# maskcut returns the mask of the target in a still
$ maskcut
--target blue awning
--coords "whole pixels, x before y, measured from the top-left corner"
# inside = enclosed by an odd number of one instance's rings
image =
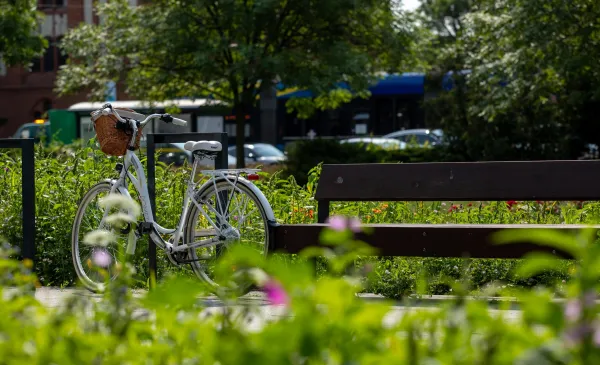
[[[374,85],[369,88],[369,90],[373,96],[392,95],[420,95],[424,94],[424,85],[425,75],[421,73],[405,73],[400,75],[396,74],[388,75],[384,77]],[[306,98],[313,97],[313,93],[309,90],[292,90],[286,91],[284,85],[278,83],[277,88],[279,91],[278,99],[288,99],[293,97],[302,98]],[[343,88],[348,88],[347,84],[339,84],[338,87]]]

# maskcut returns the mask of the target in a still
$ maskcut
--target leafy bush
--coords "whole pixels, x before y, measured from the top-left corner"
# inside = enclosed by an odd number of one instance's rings
[[[433,309],[411,308],[399,317],[387,301],[377,302],[361,300],[354,294],[361,290],[360,271],[348,272],[346,264],[368,248],[352,240],[348,230],[329,229],[322,238],[332,245],[326,263],[331,270],[319,280],[315,280],[305,260],[289,263],[253,255],[253,251],[232,249],[220,263],[222,275],[230,273],[233,266],[245,271],[264,291],[264,299],[276,306],[277,315],[268,319],[254,302],[219,293],[219,306],[211,308],[199,296],[207,294],[200,283],[183,278],[169,278],[156,289],[135,299],[128,287],[134,267],[124,262],[121,274],[108,286],[109,290],[97,303],[86,296],[74,295],[60,308],[48,308],[36,301],[32,289],[36,284],[28,264],[9,260],[4,250],[0,248],[0,304],[5,315],[0,316],[0,338],[11,340],[0,341],[0,355],[6,363],[183,364],[378,364],[389,363],[432,364],[597,364],[600,360],[600,328],[597,319],[600,307],[596,301],[600,276],[598,261],[600,246],[596,242],[596,231],[585,232],[579,237],[556,233],[527,236],[537,242],[569,251],[577,258],[570,284],[560,289],[568,299],[566,304],[553,300],[549,289],[525,290],[518,293],[522,313],[508,321],[504,313],[491,313],[484,302],[464,298],[465,289],[459,280],[451,284],[458,299]],[[518,271],[523,278],[553,267],[557,260],[548,255],[535,255],[523,262]],[[504,232],[496,237],[498,242],[518,241],[525,232]],[[510,302],[500,308],[507,309]]]
[[[89,146],[72,150],[67,146],[51,152],[38,148],[36,152],[36,239],[37,251],[36,272],[42,285],[61,286],[72,286],[76,277],[71,260],[71,229],[78,202],[88,188],[102,179],[117,177],[114,166],[117,159],[107,157]],[[335,202],[331,204],[331,213],[358,216],[363,223],[462,223],[485,224],[499,223],[596,224],[600,221],[600,204],[588,202],[429,202],[425,203],[389,202]],[[463,267],[469,274],[469,284],[473,291],[480,291],[493,282],[500,281],[509,288],[530,287],[539,284],[551,285],[568,279],[568,272],[573,262],[563,261],[554,270],[526,279],[515,277],[513,273],[520,260],[506,260],[482,259],[466,261],[461,259],[381,257],[374,261],[372,279],[367,282],[365,290],[394,298],[402,297],[416,292],[420,277],[427,277],[430,283],[427,294],[450,294],[447,278],[457,278]],[[284,179],[281,173],[271,175],[263,174],[261,180],[256,182],[271,204],[279,223],[316,223],[317,209],[314,195],[320,172],[318,165],[308,176],[308,183],[301,187],[292,176]],[[0,183],[4,187],[0,198],[0,235],[12,242],[21,242],[20,159],[17,153],[16,157],[0,156]],[[157,215],[160,224],[167,227],[176,225],[185,188],[184,183],[190,172],[189,167],[175,169],[159,164],[156,169]],[[139,240],[135,263],[137,286],[146,286],[148,282],[147,239]],[[158,278],[172,274],[188,277],[188,266],[178,268],[171,265],[159,249],[158,256]],[[319,275],[325,274],[322,259],[319,265]],[[291,263],[298,258],[292,256],[287,258]]]
[[[446,155],[445,151],[442,147],[436,148],[422,148],[410,146],[404,150],[387,150],[374,145],[369,145],[350,143],[340,144],[337,140],[321,139],[314,140],[306,140],[295,142],[288,150],[288,160],[286,164],[285,174],[293,176],[301,184],[305,184],[308,180],[308,172],[315,166],[321,163],[332,164],[397,162],[407,163],[410,162],[425,162],[448,161],[450,157]]]

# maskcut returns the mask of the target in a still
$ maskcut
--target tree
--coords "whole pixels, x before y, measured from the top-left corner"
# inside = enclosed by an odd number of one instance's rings
[[[311,89],[323,99],[337,99],[340,93],[332,91],[338,82],[346,82],[356,94],[366,90],[375,72],[384,70],[392,58],[386,50],[399,48],[405,38],[394,14],[392,0],[332,0],[326,1],[304,0],[160,0],[138,7],[129,7],[126,0],[118,0],[99,7],[99,14],[105,19],[101,25],[83,25],[67,34],[63,45],[70,57],[68,64],[59,73],[57,88],[61,94],[88,89],[92,98],[102,99],[107,81],[125,81],[128,94],[148,100],[166,100],[171,98],[212,96],[230,105],[236,113],[237,157],[238,167],[243,167],[244,115],[254,107],[261,89],[271,87],[277,79],[287,85]]]
[[[421,37],[417,47],[423,59],[424,69],[426,73],[426,87],[429,93],[437,96],[425,101],[426,117],[426,124],[433,128],[443,128],[446,137],[453,141],[449,145],[451,152],[459,155],[463,159],[469,159],[468,154],[465,149],[466,136],[464,132],[469,124],[468,99],[466,84],[467,75],[463,71],[467,68],[468,50],[463,41],[464,34],[467,30],[466,17],[475,9],[474,0],[423,0],[417,10],[421,27]],[[444,84],[451,83],[453,87],[450,91],[441,89]]]
[[[440,91],[438,97],[427,103],[428,121],[434,121],[451,137],[450,150],[467,160],[577,158],[586,142],[600,143],[600,124],[594,121],[600,110],[600,73],[596,65],[600,57],[600,27],[595,19],[600,18],[600,3],[589,0],[562,1],[522,0],[495,1],[491,0],[424,0],[421,10],[423,17],[422,24],[431,32],[430,41],[421,44],[429,64],[430,77],[438,90],[449,70],[453,72],[449,78],[453,85],[452,91]],[[471,71],[461,74],[460,70]]]
[[[589,0],[560,1],[520,0],[497,2],[485,0],[471,20],[473,30],[464,41],[473,45],[470,61],[473,69],[469,85],[479,96],[477,102],[472,105],[470,113],[481,116],[490,121],[511,120],[513,138],[530,145],[529,154],[538,158],[577,158],[586,142],[600,143],[600,125],[595,121],[599,112],[600,74],[597,65],[600,58],[600,24],[596,21],[600,16],[600,3]],[[503,87],[496,87],[501,81]]]
[[[37,29],[41,20],[41,16],[36,10],[37,0],[0,0],[0,59],[8,66],[26,65],[35,57],[39,57],[47,46],[47,42],[41,35],[37,34]]]

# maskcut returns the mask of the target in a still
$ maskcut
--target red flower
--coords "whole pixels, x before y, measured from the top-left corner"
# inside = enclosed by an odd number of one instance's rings
[[[512,208],[513,204],[514,205],[518,203],[514,200],[510,200],[506,202],[507,205],[509,209]]]
[[[460,208],[456,205],[452,205],[450,209],[449,208],[448,212],[452,212],[457,210]]]

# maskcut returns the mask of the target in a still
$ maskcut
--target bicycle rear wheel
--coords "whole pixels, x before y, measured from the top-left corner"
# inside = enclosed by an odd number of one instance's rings
[[[195,197],[198,202],[204,202],[218,211],[224,212],[230,227],[219,233],[227,236],[227,240],[215,246],[192,248],[188,250],[188,259],[197,260],[190,263],[192,269],[197,276],[214,288],[221,286],[215,280],[214,270],[218,259],[222,256],[227,249],[233,245],[245,245],[250,247],[263,255],[267,255],[268,251],[269,233],[266,209],[254,192],[243,183],[239,181],[235,187],[225,180],[209,185],[202,190],[197,192]],[[200,211],[193,203],[187,215],[184,239],[184,244],[190,244],[196,241],[209,238],[219,234]],[[217,214],[205,206],[203,208],[213,222],[218,224]],[[248,287],[242,290],[247,291]]]

